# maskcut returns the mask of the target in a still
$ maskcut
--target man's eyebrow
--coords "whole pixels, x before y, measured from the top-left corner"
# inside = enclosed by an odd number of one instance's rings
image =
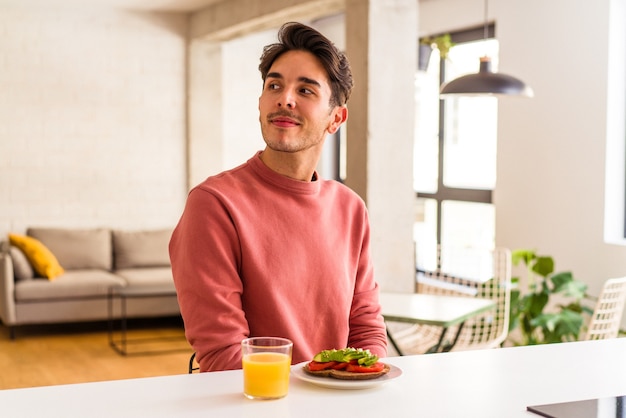
[[[305,77],[299,77],[299,81],[303,82],[307,84],[315,85],[316,86],[321,87],[321,84],[317,81],[316,80]]]
[[[321,87],[321,84],[317,81],[313,79],[306,77],[303,76],[298,78],[298,80],[307,84],[315,85],[316,86]],[[271,72],[267,74],[266,78],[270,78],[283,79],[283,77],[280,73],[276,72]]]
[[[266,75],[266,78],[276,78],[281,79],[283,78],[281,74],[277,72],[271,72]]]

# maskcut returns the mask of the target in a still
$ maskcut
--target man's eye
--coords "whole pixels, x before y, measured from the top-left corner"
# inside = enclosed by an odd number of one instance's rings
[[[269,83],[267,87],[270,90],[275,90],[279,88],[279,85],[276,83]]]
[[[312,90],[305,88],[300,89],[301,93],[306,94],[312,94],[313,92]]]

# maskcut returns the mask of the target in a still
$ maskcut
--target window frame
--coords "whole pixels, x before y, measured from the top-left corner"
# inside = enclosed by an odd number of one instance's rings
[[[444,160],[445,116],[445,106],[444,99],[440,97],[439,102],[438,141],[438,169],[437,191],[433,193],[423,192],[416,192],[417,199],[431,199],[435,201],[437,205],[437,209],[436,218],[437,222],[436,229],[436,236],[437,244],[441,244],[442,226],[442,206],[443,202],[449,200],[465,202],[493,204],[493,190],[489,189],[475,189],[448,187],[444,185]],[[455,44],[495,38],[495,24],[491,23],[486,26],[475,27],[464,30],[452,32],[450,34],[451,41]],[[441,86],[445,81],[446,59],[440,59],[439,66],[439,82]],[[441,33],[428,36],[433,38],[444,34]]]

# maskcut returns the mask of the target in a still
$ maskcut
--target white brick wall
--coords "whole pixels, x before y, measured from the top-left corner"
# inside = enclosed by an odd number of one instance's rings
[[[10,231],[21,232],[28,226],[108,226],[132,229],[174,225],[180,215],[186,195],[185,174],[185,73],[187,18],[181,14],[161,14],[100,10],[59,10],[5,9],[0,11],[0,238]]]

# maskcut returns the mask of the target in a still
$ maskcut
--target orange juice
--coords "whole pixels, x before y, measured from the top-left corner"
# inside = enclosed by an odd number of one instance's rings
[[[288,354],[267,352],[260,352],[244,355],[242,361],[244,380],[244,394],[249,397],[254,398],[267,399],[278,398],[286,396],[288,389],[291,357]]]

